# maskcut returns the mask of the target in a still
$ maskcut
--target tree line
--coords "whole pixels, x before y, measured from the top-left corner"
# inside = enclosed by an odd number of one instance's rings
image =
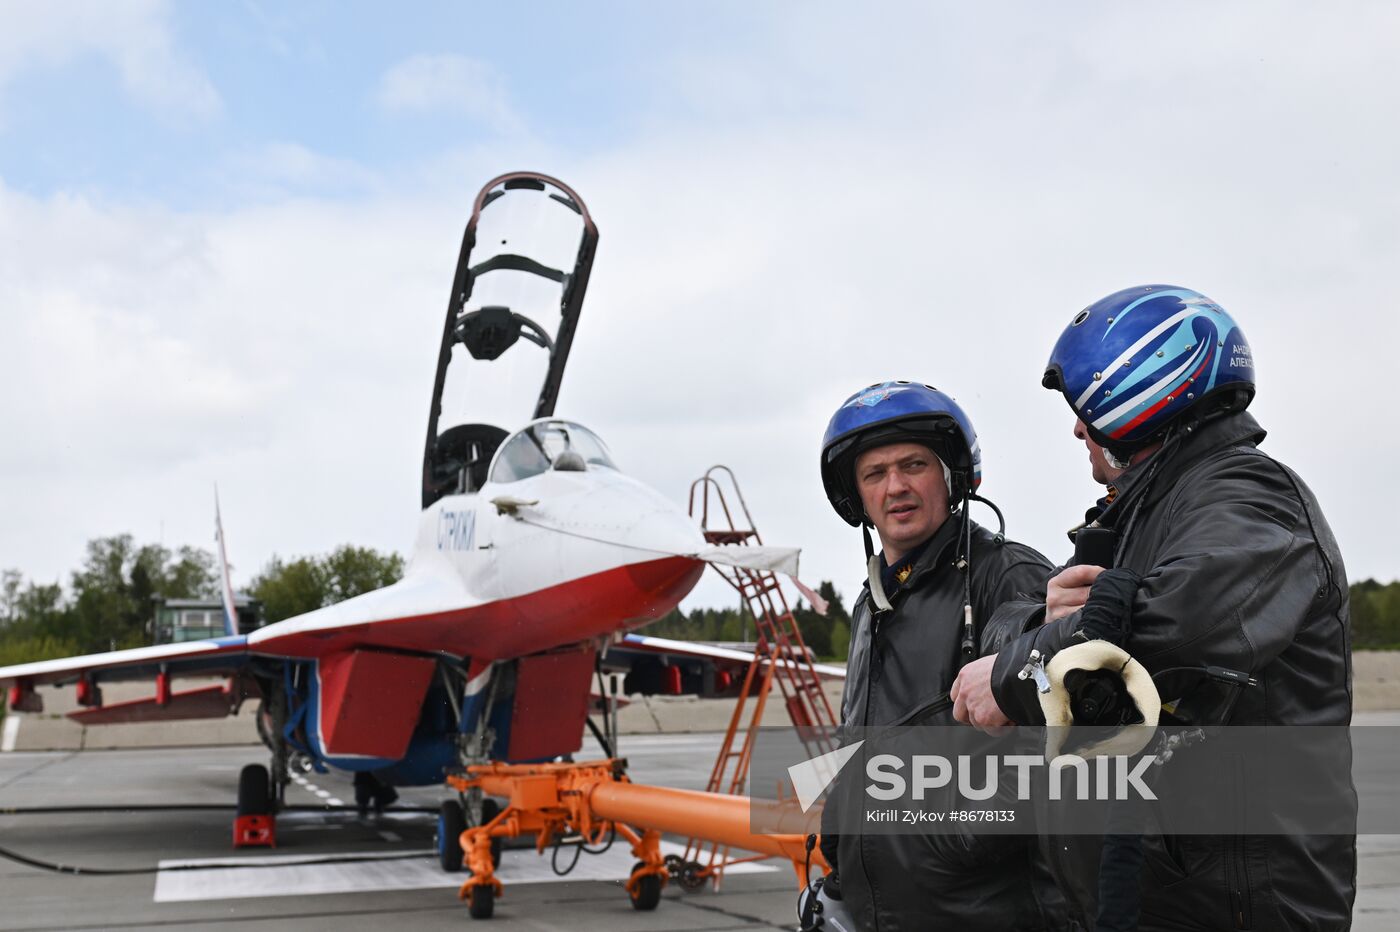
[[[1367,579],[1350,586],[1352,637],[1353,647],[1357,649],[1400,649],[1400,580],[1382,584],[1373,579]]]
[[[152,642],[155,599],[192,599],[219,600],[219,573],[213,553],[194,547],[170,549],[157,544],[137,544],[130,534],[90,540],[81,567],[72,573],[67,585],[26,580],[20,570],[0,570],[0,666],[147,645]],[[381,554],[373,549],[344,545],[327,554],[285,560],[275,555],[246,587],[247,594],[262,602],[265,621],[276,621],[331,604],[387,585],[402,577],[404,561],[398,553]]]

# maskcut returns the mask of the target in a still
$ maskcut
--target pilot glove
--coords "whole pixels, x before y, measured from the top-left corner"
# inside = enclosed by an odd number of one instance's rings
[[[1120,567],[1106,570],[1094,580],[1088,599],[1080,612],[1079,623],[1074,633],[1075,637],[1083,641],[1102,640],[1121,646],[1126,642],[1130,630],[1134,598],[1141,579],[1139,573]]]

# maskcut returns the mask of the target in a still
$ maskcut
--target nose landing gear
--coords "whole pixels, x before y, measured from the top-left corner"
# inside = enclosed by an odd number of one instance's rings
[[[233,831],[233,844],[235,848],[249,846],[276,847],[271,782],[268,769],[261,764],[251,764],[244,767],[240,773],[236,814]]]

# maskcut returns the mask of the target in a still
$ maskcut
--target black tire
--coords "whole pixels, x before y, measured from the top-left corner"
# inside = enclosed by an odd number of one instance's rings
[[[354,774],[353,783],[353,791],[358,814],[362,817],[367,817],[374,799],[374,784],[371,777],[367,773],[358,771]]]
[[[640,911],[648,911],[655,910],[660,903],[662,886],[661,879],[657,874],[647,874],[637,879],[636,894],[629,893],[633,909]],[[644,862],[639,861],[634,864],[631,875],[636,879],[637,872],[647,866]]]
[[[487,825],[501,813],[501,806],[493,799],[484,799],[482,805],[482,818],[481,825]],[[493,868],[499,868],[501,862],[503,846],[503,838],[492,836],[490,844],[490,850]]]
[[[703,872],[703,867],[699,862],[693,861],[681,863],[677,879],[680,885],[685,891],[694,891],[703,887],[707,878]]]
[[[460,836],[466,828],[466,822],[462,806],[457,800],[446,800],[441,803],[438,818],[438,836],[437,845],[440,865],[445,872],[454,873],[461,871],[463,865],[464,855],[460,842]]]
[[[489,885],[480,885],[472,888],[469,898],[469,915],[475,919],[488,919],[492,917],[494,910],[494,888]]]
[[[271,813],[271,783],[267,767],[259,764],[249,764],[240,771],[236,812],[238,816],[253,815],[266,815]]]

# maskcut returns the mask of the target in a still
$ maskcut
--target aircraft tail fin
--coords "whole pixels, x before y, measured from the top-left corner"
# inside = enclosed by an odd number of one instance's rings
[[[215,490],[216,518],[216,537],[218,548],[220,592],[224,610],[225,626],[226,635],[235,636],[239,633],[236,608],[227,554],[225,535],[222,525],[218,495],[216,485]]]

